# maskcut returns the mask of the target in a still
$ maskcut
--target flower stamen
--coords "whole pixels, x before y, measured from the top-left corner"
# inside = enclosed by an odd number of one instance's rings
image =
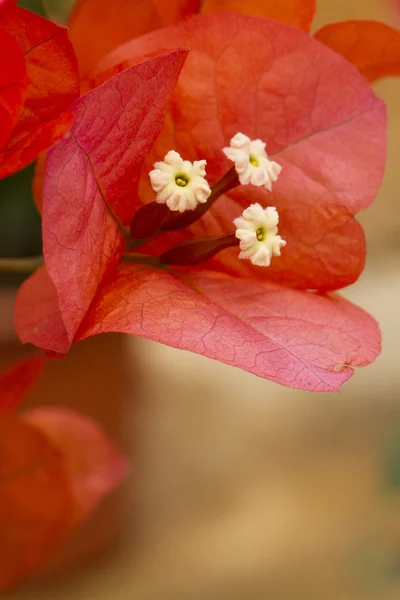
[[[254,167],[258,167],[259,165],[259,163],[257,159],[251,155],[250,154],[249,161]]]
[[[256,236],[258,241],[262,242],[264,239],[265,235],[265,231],[263,227],[259,227],[256,232]]]
[[[178,175],[175,177],[175,181],[178,186],[183,187],[184,187],[189,183],[189,179],[184,175]]]

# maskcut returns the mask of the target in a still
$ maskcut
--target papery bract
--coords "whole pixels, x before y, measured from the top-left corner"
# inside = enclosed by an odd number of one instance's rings
[[[8,3],[0,12],[0,31],[11,36],[18,45],[24,57],[29,85],[25,94],[23,108],[7,140],[2,140],[6,145],[0,149],[0,177],[4,177],[23,167],[36,158],[38,154],[49,147],[66,134],[71,124],[71,116],[67,110],[72,101],[79,95],[79,82],[76,59],[71,44],[68,39],[66,30],[31,12]]]
[[[77,340],[96,334],[114,331],[138,335],[177,348],[194,352],[240,368],[283,385],[313,391],[335,391],[352,376],[353,367],[366,365],[375,359],[380,350],[380,334],[376,322],[362,310],[337,296],[324,296],[285,288],[275,283],[251,279],[239,279],[213,272],[185,272],[181,278],[159,270],[128,264],[122,266],[116,276],[102,285],[77,335]],[[17,328],[22,341],[39,341],[32,338],[32,332],[43,326],[43,318],[32,319],[41,289],[36,273],[21,287],[26,301],[17,300]],[[45,326],[40,341],[51,349],[50,329]]]
[[[99,223],[90,215],[90,243],[80,247],[72,236],[85,230],[87,219],[81,204],[86,192],[90,207],[103,206],[98,188],[122,223],[138,202],[155,200],[144,174],[140,198],[136,198],[134,184],[130,198],[124,169],[102,170],[92,166],[104,154],[96,148],[113,149],[106,139],[86,137],[85,152],[91,163],[84,173],[97,173],[90,186],[73,163],[76,152],[67,152],[69,139],[52,151],[52,161],[47,164],[43,218],[45,233],[45,253],[49,274],[43,268],[26,281],[18,294],[15,318],[20,338],[55,352],[67,352],[71,343],[97,333],[121,331],[142,336],[219,360],[284,385],[310,390],[334,391],[351,376],[353,366],[362,366],[374,360],[380,349],[380,332],[373,318],[342,299],[289,288],[326,291],[346,285],[357,278],[364,262],[364,237],[353,215],[373,200],[382,178],[385,160],[385,108],[353,65],[301,31],[272,21],[232,14],[199,16],[126,44],[106,58],[90,78],[96,86],[113,73],[147,56],[180,46],[192,49],[180,76],[161,135],[147,160],[147,171],[173,147],[189,160],[206,159],[209,182],[214,183],[231,168],[221,150],[238,131],[268,142],[267,152],[284,168],[271,193],[247,185],[221,197],[189,230],[169,233],[148,247],[156,254],[193,235],[219,236],[232,232],[234,220],[249,203],[259,202],[264,206],[276,206],[280,216],[280,234],[288,242],[284,253],[266,272],[238,261],[238,249],[228,250],[192,272],[184,269],[177,273],[125,263],[115,273],[116,262],[105,254],[106,277],[95,276],[96,285],[88,284],[89,266],[99,260],[97,250],[91,254]],[[94,91],[99,94],[125,72]],[[73,278],[65,274],[65,264],[70,265]],[[84,126],[94,137],[94,128]],[[104,192],[112,179],[112,190]]]
[[[0,413],[13,409],[19,404],[22,398],[31,388],[35,382],[43,368],[43,360],[39,357],[29,357],[31,358],[23,359],[9,367],[7,370],[0,373]]]
[[[81,70],[85,74],[95,67],[96,63],[106,54],[129,40],[177,21],[195,12],[210,13],[230,11],[253,16],[261,16],[292,25],[309,32],[317,7],[317,0],[175,0],[168,2],[161,0],[118,0],[111,3],[106,0],[78,0],[70,21],[71,38],[79,58]],[[398,50],[399,42],[394,30],[383,23],[359,20],[329,24],[316,34],[317,39],[331,47],[354,63],[370,81],[388,74],[398,74]]]
[[[56,288],[45,267],[41,267],[33,275],[24,282],[18,290],[14,316],[15,327],[18,335],[23,343],[28,342],[57,354],[66,354],[70,347],[69,339],[60,311]]]
[[[6,32],[0,29],[0,56],[7,57],[7,60],[2,60],[0,64],[0,121],[1,125],[0,132],[0,148],[6,143],[20,115],[28,86],[28,80],[26,70],[24,57],[18,45],[12,37]]]
[[[16,4],[17,0],[0,0],[0,15],[5,8]]]
[[[81,332],[82,337],[108,331],[121,331],[143,336],[165,344],[195,352],[241,368],[281,384],[312,391],[334,391],[351,376],[354,366],[362,366],[373,360],[379,352],[379,331],[375,321],[358,308],[338,297],[325,297],[284,288],[271,282],[248,279],[237,279],[216,273],[202,272],[185,273],[183,282],[173,276],[140,267],[135,268],[123,266],[114,281],[99,290],[98,301],[88,315]]]
[[[111,0],[78,0],[70,19],[69,26],[70,37],[77,55],[81,73],[86,73],[95,66],[104,55],[120,45],[131,39],[153,30],[170,24],[190,14],[197,12],[202,0]]]
[[[179,50],[126,70],[96,89],[81,97],[71,108],[75,120],[69,136],[48,153],[43,206],[43,240],[45,260],[51,277],[58,291],[60,310],[71,343],[103,277],[114,269],[119,262],[122,248],[121,232],[116,220],[127,226],[132,218],[141,166],[162,126],[169,99],[187,53]]]
[[[74,511],[73,520],[75,524],[88,516],[98,505],[101,500],[118,485],[128,472],[128,462],[115,447],[98,424],[84,416],[64,408],[45,407],[26,411],[23,417],[24,421],[39,429],[53,442],[63,455],[74,499]]]
[[[328,24],[315,33],[315,38],[342,55],[348,60],[355,65],[368,81],[373,82],[382,77],[400,75],[400,31],[380,22],[359,20],[354,20]]]
[[[124,43],[146,33],[171,24],[198,12],[208,13],[212,12],[233,11],[249,15],[268,17],[309,31],[316,8],[316,0],[168,0],[112,0],[77,0],[69,22],[70,37],[79,61],[80,71],[84,74],[93,69],[102,57]]]
[[[180,45],[191,49],[172,99],[171,112],[146,164],[146,172],[172,148],[190,160],[206,158],[208,181],[214,183],[231,167],[221,150],[238,131],[267,141],[267,154],[283,167],[282,175],[271,193],[257,188],[240,187],[218,201],[191,230],[194,234],[219,236],[227,232],[243,207],[255,202],[276,206],[280,215],[280,233],[287,242],[287,251],[268,270],[267,277],[294,287],[324,290],[338,289],[356,281],[364,265],[365,247],[363,232],[354,215],[372,202],[382,181],[386,156],[386,112],[384,103],[375,96],[370,87],[351,64],[302,32],[276,22],[229,13],[198,17],[129,42],[105,58],[98,67],[99,77],[121,63],[134,63],[147,53],[153,53]],[[238,262],[235,250],[224,253],[214,264],[233,274],[263,275],[248,263]],[[147,202],[155,197],[145,173],[142,182],[140,197]],[[176,234],[167,239],[180,241]]]
[[[0,592],[3,592],[40,566],[50,557],[69,531],[73,507],[69,482],[62,456],[46,436],[14,415],[0,415],[0,565]]]
[[[248,15],[267,17],[285,23],[296,26],[306,31],[309,31],[316,10],[317,4],[316,0],[203,0],[201,8],[201,12],[208,13],[232,11]]]

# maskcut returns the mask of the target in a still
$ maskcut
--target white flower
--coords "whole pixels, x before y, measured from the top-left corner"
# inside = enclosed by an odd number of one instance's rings
[[[264,209],[260,204],[256,203],[246,208],[240,217],[234,220],[234,224],[236,227],[236,236],[240,241],[240,259],[250,259],[253,264],[259,266],[269,266],[272,256],[280,256],[280,249],[286,245],[286,242],[277,234],[278,230],[279,215],[275,207],[268,207]]]
[[[205,160],[191,162],[182,159],[178,152],[173,151],[169,151],[162,162],[155,162],[154,169],[150,173],[150,179],[153,190],[157,193],[156,199],[159,204],[166,204],[173,211],[183,212],[187,210],[194,210],[199,203],[205,203],[212,192],[209,185],[205,178],[206,172],[205,168],[206,162]]]
[[[250,183],[257,186],[263,186],[271,192],[272,187],[272,183],[276,182],[279,175],[282,169],[278,163],[269,160],[265,150],[266,144],[259,139],[253,140],[241,133],[237,133],[231,140],[229,147],[223,148],[224,154],[235,163],[235,168],[241,184],[246,185]]]

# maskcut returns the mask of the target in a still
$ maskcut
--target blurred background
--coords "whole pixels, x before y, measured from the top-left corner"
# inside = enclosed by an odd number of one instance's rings
[[[49,567],[23,587],[5,596],[11,600],[117,600],[131,598],[139,600],[236,600],[303,600],[394,600],[400,598],[400,377],[399,373],[400,305],[400,225],[399,210],[400,79],[387,79],[375,86],[377,92],[389,105],[389,156],[385,180],[375,204],[360,217],[368,238],[368,265],[360,281],[344,294],[375,316],[383,327],[383,353],[373,366],[358,371],[339,394],[314,394],[286,389],[210,360],[128,336],[109,335],[90,339],[75,346],[68,358],[51,362],[44,378],[30,398],[29,404],[64,404],[81,410],[97,418],[132,458],[132,476],[71,539]],[[40,223],[30,195],[32,166],[0,183],[0,255],[23,256],[40,252]],[[377,19],[400,26],[390,0],[319,0],[314,30],[327,22],[356,18]],[[18,279],[2,276],[0,283],[0,364],[6,364],[26,351],[15,338],[12,326],[12,306]],[[26,0],[20,4],[43,13],[45,7],[58,21],[66,18],[72,0]]]

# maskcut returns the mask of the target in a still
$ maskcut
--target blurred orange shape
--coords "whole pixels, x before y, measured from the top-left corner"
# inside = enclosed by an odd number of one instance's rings
[[[41,358],[37,357],[30,357],[13,364],[9,369],[0,374],[0,413],[13,408],[20,402],[22,397],[32,386],[42,370],[43,362]]]
[[[11,414],[0,416],[0,592],[4,591],[35,570],[50,557],[62,541],[69,530],[74,507],[67,471],[60,451],[43,433],[20,418]]]
[[[351,20],[343,22],[328,24],[315,33],[316,39],[328,46],[354,64],[369,82],[373,82],[385,76],[394,76],[400,74],[400,31],[380,22],[363,20]]]
[[[316,0],[205,0],[202,4],[201,12],[206,13],[228,11],[232,11],[248,15],[266,17],[285,23],[296,26],[302,30],[309,31],[316,9]]]
[[[74,498],[74,511],[73,520],[75,524],[85,518],[98,506],[99,502],[123,480],[128,472],[128,463],[98,424],[82,415],[63,408],[45,407],[24,412],[23,420],[42,432],[61,452],[64,458]]]

